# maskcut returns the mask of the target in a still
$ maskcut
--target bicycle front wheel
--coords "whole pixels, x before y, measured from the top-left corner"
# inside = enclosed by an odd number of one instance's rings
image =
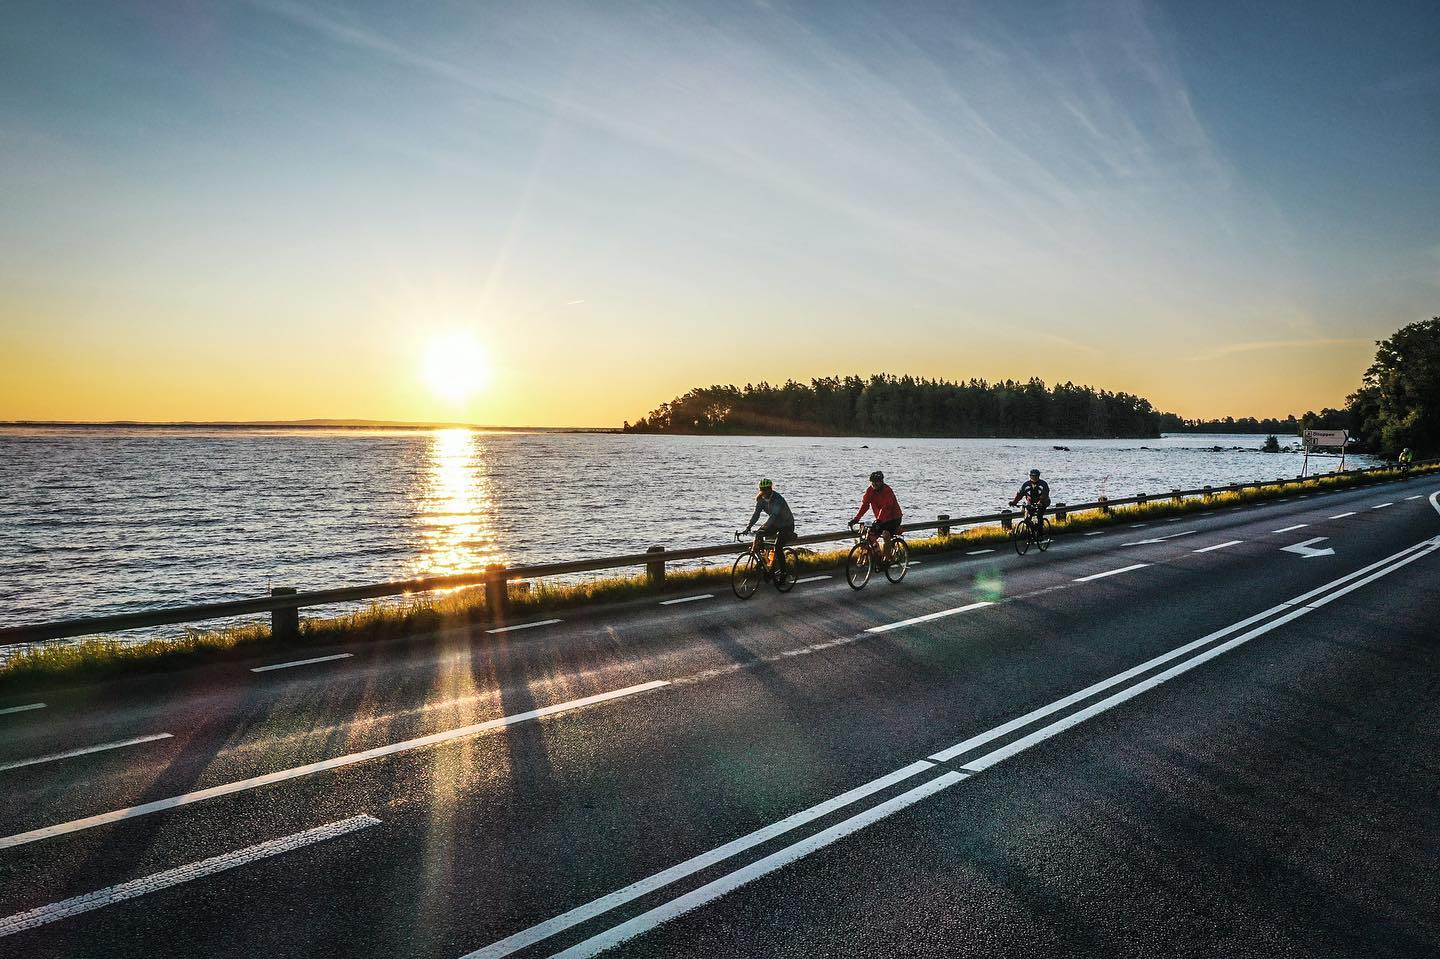
[[[892,542],[890,552],[890,558],[888,563],[885,567],[885,574],[890,583],[899,583],[904,577],[908,570],[909,556],[907,543],[902,539],[897,537]]]
[[[846,564],[846,579],[851,588],[855,590],[860,590],[868,583],[872,570],[872,556],[870,548],[864,542],[854,545],[848,556]]]
[[[798,559],[794,549],[786,548],[784,552],[786,567],[783,574],[777,572],[774,577],[774,584],[777,590],[783,593],[789,592],[796,585],[797,577],[796,571]]]
[[[1023,522],[1014,526],[1011,531],[1011,539],[1017,554],[1023,556],[1028,550],[1030,543],[1030,539],[1029,530]]]
[[[746,553],[737,557],[732,567],[732,588],[736,596],[742,600],[747,599],[754,595],[762,579],[763,572],[759,562],[753,553]]]

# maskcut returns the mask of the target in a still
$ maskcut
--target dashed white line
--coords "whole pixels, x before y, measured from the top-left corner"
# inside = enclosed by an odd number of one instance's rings
[[[40,828],[0,838],[0,849],[5,849],[219,797],[461,738],[668,686],[670,681],[657,680],[562,703],[337,757],[92,816]]]
[[[1088,537],[1093,536],[1100,535],[1106,531],[1103,530],[1099,530],[1095,531],[1087,532],[1081,535]]]
[[[1204,553],[1227,548],[1231,546],[1240,544],[1244,540],[1232,540],[1198,549],[1191,551],[1195,553]]]
[[[658,605],[673,605],[714,598],[714,594],[702,594],[698,595],[684,597],[661,601]]]
[[[354,654],[343,653],[280,663],[251,668],[250,671],[256,673],[276,670],[348,658]]]
[[[36,908],[0,919],[0,937],[6,936],[208,876],[378,824],[380,820],[368,815],[360,815],[207,859],[154,874],[87,894]]]
[[[43,703],[34,703],[30,704],[4,708],[0,708],[0,715],[11,714],[45,708],[47,704]]]
[[[993,605],[991,601],[981,601],[960,607],[940,611],[892,623],[874,627],[867,629],[866,633],[880,633],[911,625],[938,619]]]
[[[171,738],[172,734],[162,733],[137,737],[121,741],[102,744],[15,761],[0,764],[0,772],[105,751]]]
[[[1273,531],[1275,533],[1285,533],[1307,527],[1310,524],[1300,523]]]
[[[522,630],[561,623],[562,619],[549,619],[545,620],[521,624],[511,625],[489,629],[485,631],[488,634],[506,633],[506,632]]]
[[[1091,575],[1074,579],[1073,581],[1079,583],[1087,582],[1124,573],[1145,567],[1152,564],[1144,563],[1139,563],[1116,569]]]
[[[1357,514],[1353,511],[1349,512],[1345,512],[1334,516],[1329,517],[1329,519],[1335,519],[1346,518]]]
[[[1135,524],[1131,524],[1129,528],[1136,529],[1144,527],[1148,525],[1148,523],[1137,523]]]
[[[969,551],[965,554],[971,556],[996,552],[994,548],[987,548],[985,549],[980,549]]]
[[[1414,500],[1423,498],[1423,494],[1416,494],[1416,495],[1404,497],[1406,501]]]
[[[1386,502],[1370,507],[1372,509],[1379,509],[1388,507],[1394,504],[1392,502]]]
[[[822,574],[801,578],[796,580],[796,584],[801,584],[825,580],[833,578],[831,574]]]

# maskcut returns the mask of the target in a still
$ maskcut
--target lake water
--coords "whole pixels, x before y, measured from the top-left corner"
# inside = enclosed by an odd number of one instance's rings
[[[1043,471],[1055,500],[1077,502],[1185,487],[1295,476],[1301,469],[1300,455],[1258,453],[1263,436],[1172,435],[1158,440],[1054,440],[690,437],[469,431],[130,429],[0,428],[0,621],[6,625],[263,595],[270,584],[308,589],[473,570],[492,562],[550,561],[723,542],[750,517],[756,478],[768,475],[789,500],[802,533],[838,529],[853,514],[871,469],[884,469],[911,520],[992,512],[1008,500],[1033,465]],[[1346,465],[1370,465],[1361,456]]]

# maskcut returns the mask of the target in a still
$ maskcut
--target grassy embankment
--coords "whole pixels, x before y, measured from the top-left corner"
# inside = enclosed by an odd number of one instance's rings
[[[71,642],[58,642],[19,653],[0,664],[0,694],[42,686],[80,683],[122,673],[166,670],[253,653],[264,649],[416,636],[441,629],[490,622],[482,588],[417,596],[400,603],[376,604],[339,617],[302,619],[298,643],[273,641],[267,622],[206,631],[191,629],[179,636],[136,643],[113,637],[97,637]],[[1055,535],[1196,512],[1293,495],[1300,483],[1219,493],[1207,498],[1157,499],[1147,503],[1067,514],[1066,521],[1052,523]],[[641,574],[565,584],[542,581],[511,585],[511,620],[519,620],[530,614],[597,602],[619,602],[657,593]],[[917,536],[908,540],[913,555],[933,554],[1007,543],[1009,534],[997,524],[955,531],[952,535]],[[728,587],[729,561],[722,565],[667,572],[664,593],[682,593],[692,589]],[[1401,477],[1400,470],[1390,470],[1367,475],[1311,478],[1303,483],[1303,489],[1325,491],[1371,484]],[[799,570],[832,570],[842,565],[851,543],[842,541],[834,548],[805,549],[799,556]],[[1440,464],[1413,469],[1410,475],[1440,472]]]

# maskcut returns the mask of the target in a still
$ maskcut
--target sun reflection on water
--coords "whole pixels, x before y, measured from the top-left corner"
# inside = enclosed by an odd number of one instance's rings
[[[478,571],[487,565],[503,561],[503,555],[497,546],[490,518],[494,506],[491,486],[483,467],[486,452],[482,435],[467,429],[458,428],[434,431],[430,452],[430,467],[426,485],[421,492],[420,525],[423,547],[418,573],[436,575]]]

